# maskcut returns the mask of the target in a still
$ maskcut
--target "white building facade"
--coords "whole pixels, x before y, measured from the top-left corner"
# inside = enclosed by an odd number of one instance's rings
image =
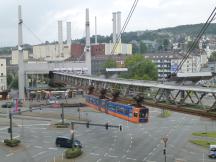
[[[17,65],[18,63],[18,53],[19,55],[18,50],[12,50],[12,54],[11,58],[12,56],[11,63],[13,65]],[[29,57],[29,52],[26,50],[24,50],[23,53],[24,62],[28,61]]]
[[[61,50],[60,51],[61,46],[60,48],[59,44],[50,44],[46,45],[39,45],[33,46],[33,58],[35,59],[47,61],[61,61],[66,59],[70,57],[70,49],[68,45],[63,45],[63,49]]]
[[[206,54],[203,54],[199,55],[194,55],[189,57],[183,64],[180,70],[179,71],[179,72],[184,73],[188,73],[199,72],[201,71],[201,67],[202,67],[208,63],[207,55]],[[174,73],[176,70],[179,64],[181,63],[182,59],[183,58],[174,58],[172,59],[171,60],[171,73]]]
[[[116,55],[121,54],[127,55],[131,55],[132,53],[132,44],[120,43],[116,44],[116,45],[112,43],[105,43],[105,55],[114,55],[112,54]]]
[[[7,80],[6,65],[6,59],[1,59],[0,57],[0,91],[8,90],[7,89]]]

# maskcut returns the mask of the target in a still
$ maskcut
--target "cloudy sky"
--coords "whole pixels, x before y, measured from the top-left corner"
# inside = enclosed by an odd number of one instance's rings
[[[46,40],[51,41],[57,40],[57,20],[63,20],[64,39],[66,39],[65,33],[66,29],[66,21],[72,21],[72,39],[80,38],[84,36],[85,12],[85,8],[89,8],[90,12],[90,22],[91,34],[94,34],[94,17],[97,16],[98,27],[98,34],[103,35],[110,35],[112,32],[112,12],[118,11],[122,11],[122,25],[126,18],[134,1],[135,0],[59,0],[0,0],[0,47],[10,45],[17,45],[17,5],[21,3],[24,24],[23,31],[24,43],[36,44],[46,41]],[[199,23],[205,22],[216,4],[216,0],[139,0],[137,7],[125,31],[149,30],[180,25]]]

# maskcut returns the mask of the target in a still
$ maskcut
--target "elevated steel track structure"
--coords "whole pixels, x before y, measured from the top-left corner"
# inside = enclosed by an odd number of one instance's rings
[[[167,109],[170,109],[176,111],[184,112],[197,115],[204,116],[216,119],[216,88],[211,88],[196,86],[177,85],[169,83],[162,83],[154,81],[129,80],[127,79],[108,79],[91,76],[77,75],[71,73],[65,72],[53,72],[53,78],[52,78],[54,82],[60,82],[68,86],[75,87],[87,90],[89,86],[93,86],[97,94],[102,89],[106,89],[107,93],[111,93],[116,90],[120,91],[123,98],[131,97],[137,94],[143,95],[145,100],[144,99],[144,104],[150,105],[156,107]]]

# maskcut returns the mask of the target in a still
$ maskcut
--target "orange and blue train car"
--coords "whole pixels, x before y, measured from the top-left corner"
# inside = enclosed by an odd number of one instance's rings
[[[98,110],[114,116],[122,119],[127,120],[131,122],[138,123],[143,123],[148,122],[149,114],[149,109],[145,107],[136,107],[132,105],[128,105],[116,102],[113,102],[109,100],[105,99],[99,99],[98,97],[91,95],[85,95],[86,103],[88,106],[94,108]]]

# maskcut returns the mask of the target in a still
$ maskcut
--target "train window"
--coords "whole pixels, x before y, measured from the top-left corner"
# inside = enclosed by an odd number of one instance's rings
[[[140,118],[145,118],[145,114],[146,115],[144,112],[140,112]]]
[[[134,112],[134,117],[138,117],[138,113],[136,112]]]
[[[128,117],[129,111],[128,109],[127,109],[125,109],[125,115],[127,115]]]

